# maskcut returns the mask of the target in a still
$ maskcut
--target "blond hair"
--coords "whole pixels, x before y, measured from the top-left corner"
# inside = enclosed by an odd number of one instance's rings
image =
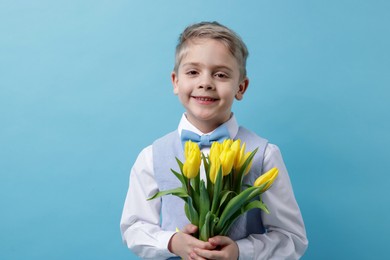
[[[238,63],[240,72],[240,78],[243,79],[246,77],[246,61],[249,53],[245,44],[240,37],[233,31],[227,27],[222,25],[217,22],[201,22],[189,26],[180,34],[176,48],[175,57],[175,63],[174,70],[176,74],[185,50],[187,46],[187,42],[192,39],[213,39],[222,42],[236,59]]]

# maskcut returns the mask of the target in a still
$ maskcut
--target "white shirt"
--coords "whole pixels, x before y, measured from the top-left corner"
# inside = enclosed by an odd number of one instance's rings
[[[269,209],[270,214],[263,214],[263,225],[268,231],[264,234],[253,234],[236,242],[239,248],[239,259],[299,259],[305,251],[308,245],[304,223],[298,206],[296,202],[288,174],[278,147],[272,144],[268,144],[264,157],[263,168],[265,172],[276,166],[279,170],[279,175],[271,188],[262,195],[262,199]],[[160,200],[146,200],[159,191],[154,175],[152,146],[151,145],[142,150],[131,170],[129,187],[124,206],[120,226],[123,240],[132,251],[143,259],[164,259],[176,256],[168,251],[168,243],[175,232],[162,230],[159,225],[161,204]],[[179,135],[183,129],[192,131],[200,135],[204,134],[191,124],[183,113],[178,129]],[[239,126],[233,115],[226,125],[232,139],[236,136]],[[209,148],[203,148],[201,152],[208,154]]]

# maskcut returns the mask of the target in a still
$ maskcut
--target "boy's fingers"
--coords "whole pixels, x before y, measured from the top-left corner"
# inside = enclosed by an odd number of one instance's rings
[[[223,236],[216,236],[214,237],[213,237],[209,239],[209,243],[213,245],[214,246],[223,246],[231,243],[232,241],[229,237]]]
[[[190,256],[191,256],[192,259],[212,259],[211,256],[211,251],[207,250],[203,250],[198,248],[194,248],[194,252],[192,252]]]
[[[191,234],[195,233],[198,229],[198,227],[192,224],[190,224],[186,225],[183,229],[182,232],[187,234]]]
[[[206,260],[206,258],[203,258],[203,257],[199,255],[194,252],[191,252],[190,257],[190,259],[195,260]]]
[[[225,259],[221,256],[224,254],[219,251],[210,250],[206,250],[198,248],[194,248],[194,253],[196,254],[191,254],[191,257],[193,257],[193,259],[214,259],[216,260],[221,259]]]
[[[211,244],[212,243],[201,241],[202,240],[197,240],[196,243],[193,244],[193,248],[195,248],[205,250],[213,250],[217,247],[216,246]]]

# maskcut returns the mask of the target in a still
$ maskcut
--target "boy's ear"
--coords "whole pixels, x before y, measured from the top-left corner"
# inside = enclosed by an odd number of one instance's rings
[[[173,91],[176,96],[178,93],[178,78],[174,70],[171,74],[171,79],[173,87]]]
[[[249,84],[249,80],[246,76],[245,79],[240,83],[238,92],[236,93],[235,98],[238,100],[242,100],[243,98],[243,96],[247,89]]]

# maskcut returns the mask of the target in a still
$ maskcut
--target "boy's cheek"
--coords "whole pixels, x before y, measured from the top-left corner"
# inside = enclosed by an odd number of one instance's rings
[[[176,85],[174,81],[173,84],[173,93],[176,95],[180,94],[179,93],[179,88],[177,84]]]

